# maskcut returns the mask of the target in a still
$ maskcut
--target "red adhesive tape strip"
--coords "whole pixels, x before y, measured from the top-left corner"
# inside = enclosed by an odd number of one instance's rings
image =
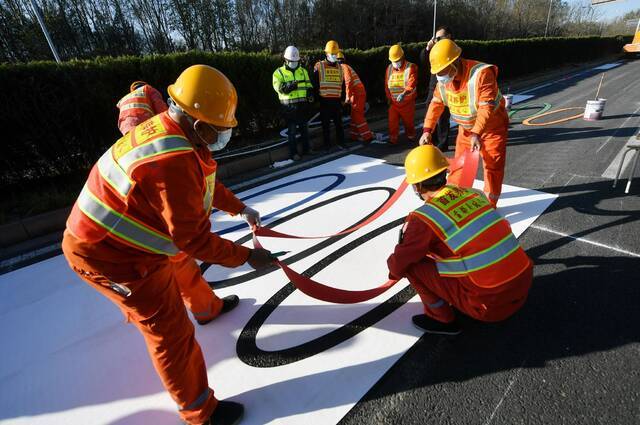
[[[254,229],[254,233],[258,236],[273,237],[299,239],[311,239],[326,238],[350,233],[371,223],[387,211],[400,197],[404,192],[408,185],[405,179],[403,181],[392,196],[386,201],[378,211],[366,220],[356,225],[335,234],[319,236],[299,236],[286,234],[267,228],[261,227]]]
[[[347,290],[331,287],[320,283],[298,273],[283,263],[276,260],[275,262],[283,271],[296,288],[312,298],[327,302],[339,304],[349,304],[363,302],[374,298],[380,295],[396,284],[398,280],[390,280],[372,289],[356,291]],[[407,188],[408,185],[404,179],[394,194],[378,211],[362,223],[335,234],[326,236],[297,236],[285,234],[266,228],[253,228],[253,243],[255,248],[263,248],[257,237],[258,236],[304,239],[323,238],[350,233],[374,221],[392,206]],[[457,180],[457,184],[463,187],[471,187],[477,173],[479,156],[479,151],[466,150],[461,156],[450,161],[451,176]],[[451,177],[448,182],[453,182]]]
[[[298,290],[311,297],[322,301],[339,304],[350,304],[362,302],[372,299],[383,293],[396,284],[398,280],[389,280],[381,285],[372,289],[357,291],[346,290],[332,287],[322,284],[298,273],[283,263],[276,260],[275,262],[284,272],[288,278]],[[253,243],[255,248],[263,248],[255,233],[253,235]]]
[[[450,160],[450,173],[448,178],[448,182],[460,186],[460,187],[471,188],[477,174],[479,159],[479,151],[473,151],[469,149],[466,149],[463,154]]]

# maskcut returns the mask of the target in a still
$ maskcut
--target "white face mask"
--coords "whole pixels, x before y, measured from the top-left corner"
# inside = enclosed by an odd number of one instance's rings
[[[446,84],[452,81],[457,73],[457,67],[456,69],[454,65],[453,68],[454,70],[453,75],[443,75],[445,76],[436,75],[437,81],[443,84]]]
[[[327,60],[330,62],[335,63],[337,60],[337,55],[333,54],[327,54]]]
[[[398,61],[396,62],[392,62],[392,67],[393,65],[394,69],[399,69],[401,67],[402,63],[402,61]]]
[[[299,63],[298,61],[288,61],[287,66],[292,69],[296,69],[298,67]]]
[[[232,134],[232,129],[230,128],[226,130],[222,131],[216,130],[217,134],[217,139],[215,143],[207,145],[209,151],[213,152],[218,151],[224,149],[229,142],[231,138]]]

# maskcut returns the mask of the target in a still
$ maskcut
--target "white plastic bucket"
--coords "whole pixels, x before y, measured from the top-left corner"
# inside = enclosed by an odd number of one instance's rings
[[[606,100],[607,99],[598,99],[596,100],[588,100],[586,105],[584,114],[583,119],[587,121],[593,121],[600,120],[603,116]]]
[[[511,109],[512,104],[513,100],[513,95],[511,94],[506,94],[505,96],[504,94],[505,103],[505,107],[507,111],[510,111]]]

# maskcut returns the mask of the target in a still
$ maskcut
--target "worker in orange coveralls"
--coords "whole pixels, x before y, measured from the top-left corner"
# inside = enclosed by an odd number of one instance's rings
[[[68,218],[62,246],[64,254],[73,270],[88,284],[116,304],[143,335],[153,364],[165,387],[177,404],[182,420],[189,424],[236,424],[245,411],[241,404],[229,401],[218,401],[208,384],[206,364],[184,305],[191,311],[199,324],[205,324],[234,308],[240,300],[235,294],[219,299],[202,278],[193,258],[228,267],[237,267],[246,263],[258,270],[274,262],[268,250],[243,247],[212,233],[209,216],[213,207],[241,216],[250,224],[259,224],[260,214],[241,202],[215,178],[217,164],[209,152],[221,149],[227,144],[236,121],[237,93],[231,82],[217,69],[204,65],[195,65],[184,70],[173,85],[169,86],[170,109],[137,126],[116,142],[95,164]]]
[[[462,331],[456,319],[454,308],[475,319],[486,322],[494,322],[504,320],[521,308],[525,301],[532,282],[533,264],[512,233],[509,223],[496,212],[482,192],[446,183],[448,161],[434,145],[424,145],[413,149],[405,159],[406,180],[424,202],[422,206],[409,214],[402,229],[400,239],[388,261],[389,275],[392,279],[407,278],[420,297],[424,305],[424,314],[413,316],[413,323],[428,333],[454,335]]]
[[[346,90],[346,97],[345,102],[351,105],[351,109],[350,136],[351,140],[368,143],[375,138],[369,127],[365,117],[366,91],[364,86],[355,70],[347,63],[343,52],[339,51],[337,57],[343,71],[344,79]]]
[[[388,115],[389,141],[392,144],[398,144],[399,128],[399,120],[401,119],[405,129],[405,135],[411,142],[415,141],[416,135],[414,120],[415,114],[415,100],[417,96],[417,66],[407,61],[404,56],[404,51],[400,45],[394,45],[389,50],[389,54],[388,58],[391,63],[387,68],[385,76],[385,91],[389,106]]]
[[[153,87],[142,81],[137,81],[131,84],[129,93],[119,100],[117,106],[119,110],[118,127],[123,135],[127,133],[140,123],[158,114],[166,111],[168,107],[164,101],[160,92]]]
[[[437,42],[429,54],[432,73],[437,75],[438,82],[424,120],[423,133],[419,144],[431,143],[431,133],[445,107],[449,108],[451,116],[459,125],[456,143],[455,156],[459,156],[467,149],[480,150],[484,165],[484,191],[491,203],[495,208],[501,193],[504,174],[509,121],[504,101],[497,84],[497,66],[461,58],[461,48],[451,39],[444,39]]]

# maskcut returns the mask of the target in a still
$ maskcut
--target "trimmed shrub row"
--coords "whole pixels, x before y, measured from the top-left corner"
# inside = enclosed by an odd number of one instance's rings
[[[53,62],[38,62],[12,65],[0,64],[0,92],[3,96],[0,112],[6,130],[0,169],[0,188],[15,188],[18,183],[32,183],[54,177],[84,174],[106,148],[118,138],[116,101],[126,93],[131,82],[140,79],[148,82],[166,94],[166,87],[188,66],[199,63],[209,64],[223,71],[236,86],[239,96],[237,136],[251,138],[268,132],[281,125],[277,97],[271,88],[271,74],[282,62],[280,56],[267,53],[224,52],[220,53],[189,52],[176,54],[78,60],[57,64]],[[460,41],[463,56],[499,65],[501,78],[511,78],[569,63],[590,60],[620,51],[626,41],[624,37],[547,38],[488,41]],[[359,74],[366,87],[369,102],[384,102],[384,71],[388,64],[387,55],[388,46],[362,51],[346,49],[347,60]],[[403,46],[407,59],[418,64],[419,53],[427,43],[414,43]],[[324,55],[321,50],[303,51],[303,64],[311,71],[314,63]],[[429,70],[420,65],[419,93],[424,97]]]

